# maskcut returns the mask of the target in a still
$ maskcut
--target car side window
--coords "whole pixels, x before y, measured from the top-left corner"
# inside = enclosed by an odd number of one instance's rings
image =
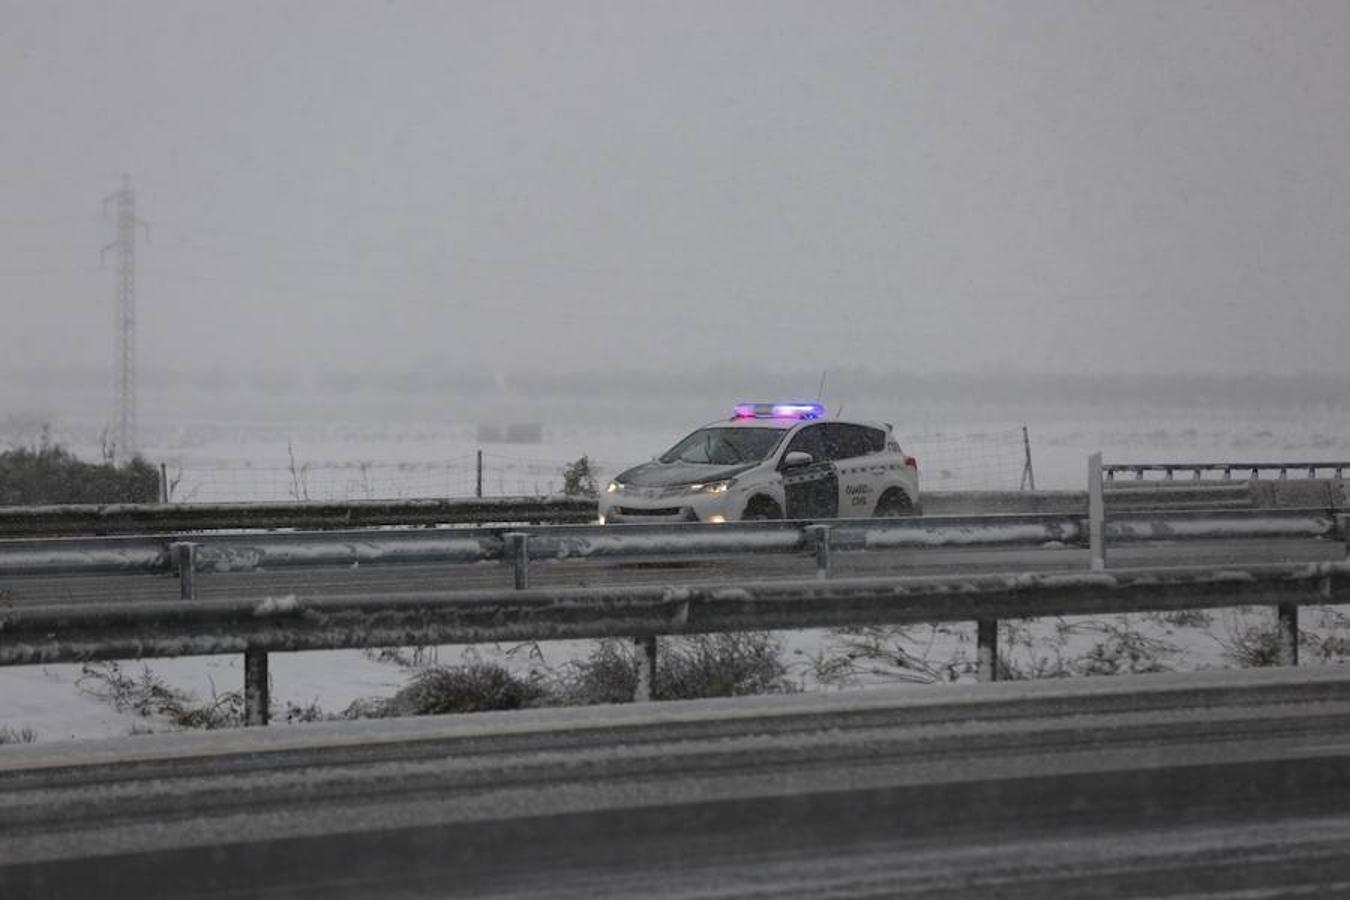
[[[820,462],[828,459],[823,432],[824,426],[818,425],[812,425],[804,428],[792,437],[784,452],[784,456],[791,452],[805,452],[811,454],[815,462]]]
[[[848,430],[849,426],[838,423],[828,423],[821,426],[824,433],[825,450],[828,459],[833,460],[847,459],[850,455],[848,444]]]
[[[831,423],[825,426],[827,431],[826,442],[831,459],[848,459],[879,452],[884,446],[884,434],[875,429],[860,425],[844,423]]]

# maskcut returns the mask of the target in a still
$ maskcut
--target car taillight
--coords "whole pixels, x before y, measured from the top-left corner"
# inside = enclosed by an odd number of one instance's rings
[[[917,471],[918,466],[916,457],[911,456],[905,456],[904,463],[906,467],[913,469]]]

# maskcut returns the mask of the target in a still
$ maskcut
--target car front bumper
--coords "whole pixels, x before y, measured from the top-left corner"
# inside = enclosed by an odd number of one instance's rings
[[[658,491],[653,491],[651,496],[635,490],[603,496],[599,503],[599,513],[604,523],[665,523],[688,522],[724,522],[734,519],[731,511],[735,502],[729,492],[722,494],[702,494],[682,492],[673,496],[664,496]]]

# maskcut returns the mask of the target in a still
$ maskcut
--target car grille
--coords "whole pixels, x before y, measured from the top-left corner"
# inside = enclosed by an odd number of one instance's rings
[[[620,515],[627,516],[673,517],[682,515],[683,510],[679,507],[644,508],[624,507],[616,507],[615,511]]]

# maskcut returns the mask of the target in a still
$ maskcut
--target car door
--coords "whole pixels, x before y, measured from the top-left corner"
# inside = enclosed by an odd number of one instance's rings
[[[834,462],[839,484],[839,518],[872,516],[878,497],[878,477],[874,470],[878,461],[873,455],[866,427],[847,423],[827,423],[825,436],[828,455]]]
[[[834,464],[830,461],[825,438],[825,424],[812,424],[804,427],[791,437],[785,449],[780,466],[786,505],[785,514],[786,518],[834,518],[838,516],[839,484]],[[788,453],[803,452],[811,454],[812,462],[803,466],[787,467],[785,463]]]

